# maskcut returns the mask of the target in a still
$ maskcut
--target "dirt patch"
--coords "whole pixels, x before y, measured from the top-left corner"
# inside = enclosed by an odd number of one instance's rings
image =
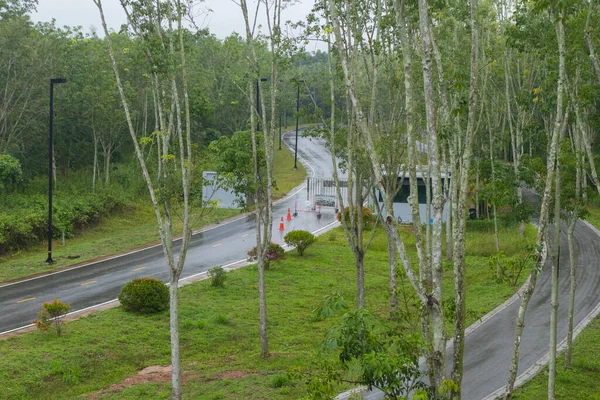
[[[107,393],[117,393],[128,387],[138,384],[170,382],[172,371],[172,365],[166,366],[150,366],[140,371],[135,375],[126,379],[119,383],[111,385],[109,388],[93,393],[88,396],[88,399],[95,399]]]
[[[256,373],[251,373],[246,371],[236,370],[230,371],[224,371],[210,377],[205,380],[205,382],[210,382],[222,379],[236,380],[252,376],[256,376],[260,375]]]

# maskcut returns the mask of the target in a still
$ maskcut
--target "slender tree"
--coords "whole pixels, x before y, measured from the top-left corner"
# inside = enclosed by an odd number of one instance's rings
[[[101,0],[93,0],[99,10],[111,60],[129,131],[143,176],[146,182],[157,220],[164,255],[168,264],[170,290],[170,330],[172,373],[172,398],[176,400],[181,398],[181,370],[178,316],[178,282],[184,267],[191,234],[189,223],[190,201],[190,186],[192,167],[191,137],[189,123],[184,125],[181,119],[181,104],[177,79],[183,80],[184,103],[186,122],[189,122],[189,100],[186,81],[184,47],[179,48],[180,62],[176,62],[175,40],[182,42],[181,20],[185,11],[181,2],[160,1],[135,4],[134,13],[128,12],[128,21],[134,29],[139,29],[141,19],[148,23],[144,25],[148,36],[155,36],[159,44],[156,53],[161,53],[174,63],[166,74],[160,75],[156,73],[156,55],[147,49],[148,60],[154,74],[154,84],[170,90],[171,111],[168,124],[160,123],[163,153],[161,160],[163,173],[155,183],[152,179],[139,144],[139,137],[134,126],[120,71],[115,58],[110,34],[106,23]],[[172,214],[173,210],[171,194],[177,171],[181,176],[181,187],[183,191],[183,234],[177,259],[173,249]],[[123,1],[126,12],[132,3]],[[178,30],[173,29],[173,20],[178,24]],[[161,95],[165,93],[155,87],[155,91]],[[165,18],[168,28],[164,29]]]

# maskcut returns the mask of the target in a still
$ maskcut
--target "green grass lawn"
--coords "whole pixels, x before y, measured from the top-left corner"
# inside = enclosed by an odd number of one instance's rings
[[[63,247],[60,240],[54,240],[53,245],[53,257],[56,263],[52,265],[45,264],[46,255],[46,243],[42,243],[0,258],[0,282],[3,282],[74,265],[84,262],[145,246],[150,244],[160,242],[155,215],[151,206],[147,203],[138,205],[135,209],[122,212],[103,219],[100,223],[85,230],[66,240]],[[298,170],[292,170],[294,155],[287,149],[275,152],[274,161],[274,178],[278,187],[274,192],[275,198],[281,198],[292,189],[303,182],[306,174],[303,166],[298,162]],[[239,210],[215,209],[207,211],[202,216],[200,210],[194,211],[192,215],[192,225],[195,230],[209,225],[217,223],[239,214]],[[180,235],[182,228],[182,223],[179,213],[174,213],[174,231]]]
[[[266,274],[269,327],[269,344],[272,357],[266,360],[259,358],[257,269],[252,266],[229,273],[224,289],[213,288],[207,280],[182,287],[180,298],[180,332],[184,377],[183,391],[186,399],[281,399],[298,398],[305,394],[304,382],[286,379],[286,374],[292,369],[314,374],[314,358],[325,333],[339,317],[318,321],[310,313],[333,291],[340,292],[353,306],[356,296],[354,259],[340,228],[323,236],[301,258],[293,251],[282,261],[274,262]],[[169,376],[142,377],[135,375],[145,367],[170,364],[168,322],[168,312],[150,316],[139,316],[126,313],[119,307],[68,322],[60,339],[52,332],[34,332],[0,341],[0,398],[74,398],[102,391],[97,398],[110,399],[170,398]],[[514,292],[514,288],[496,281],[483,253],[491,237],[488,232],[468,235],[468,247],[474,256],[467,256],[467,303],[470,323],[502,302]],[[384,318],[388,316],[387,246],[384,233],[379,231],[366,255],[366,306]],[[502,247],[507,254],[523,252],[521,240],[514,240],[519,228],[502,230]],[[527,242],[533,241],[533,229],[528,229]],[[453,296],[448,282],[445,297]],[[414,245],[406,245],[414,258]],[[412,292],[405,288],[408,297]],[[405,277],[399,281],[407,284]]]
[[[574,341],[571,365],[569,369],[564,369],[564,355],[559,357],[556,381],[556,399],[600,400],[600,318],[596,318]],[[514,399],[538,399],[547,398],[548,388],[548,369],[544,368],[537,376],[515,392]],[[600,228],[600,207],[590,207],[589,214],[586,219],[597,228]]]

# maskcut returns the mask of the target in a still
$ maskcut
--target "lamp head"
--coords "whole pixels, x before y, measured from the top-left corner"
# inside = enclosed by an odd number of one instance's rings
[[[67,81],[67,79],[65,78],[53,78],[52,80],[51,78],[51,83],[54,84],[66,83]]]

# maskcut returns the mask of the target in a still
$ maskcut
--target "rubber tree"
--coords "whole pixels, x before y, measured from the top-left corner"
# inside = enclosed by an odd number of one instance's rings
[[[565,113],[564,88],[564,83],[566,71],[566,52],[565,37],[562,11],[553,9],[555,17],[555,28],[558,47],[558,56],[559,62],[556,95],[556,114],[552,130],[546,167],[546,173],[545,184],[541,200],[538,235],[536,241],[536,247],[540,252],[546,242],[546,230],[548,222],[548,208],[555,174],[556,156]],[[511,399],[517,377],[520,348],[527,309],[536,286],[538,275],[542,268],[542,258],[540,253],[538,261],[532,268],[524,285],[517,317],[512,359],[504,395],[505,400]]]
[[[179,339],[178,308],[178,282],[184,267],[191,236],[191,228],[189,224],[190,208],[190,184],[193,165],[191,145],[189,103],[186,72],[185,51],[181,21],[185,11],[181,1],[147,1],[141,2],[125,1],[121,2],[127,14],[129,27],[135,31],[144,29],[146,50],[149,69],[153,77],[154,90],[161,96],[161,102],[170,103],[169,122],[165,123],[165,118],[160,118],[160,134],[162,138],[162,173],[155,181],[151,177],[139,142],[145,139],[139,135],[134,125],[120,70],[116,61],[110,33],[107,26],[101,0],[94,0],[100,14],[114,74],[136,156],[146,183],[157,221],[163,251],[169,270],[171,361],[172,365],[172,396],[173,400],[181,398],[181,369]],[[179,255],[175,256],[172,220],[173,208],[173,189],[177,187],[181,187],[183,195],[183,234],[179,248]],[[161,62],[169,59],[169,68],[161,71],[157,64],[159,58]],[[181,120],[181,115],[185,115],[185,121]],[[183,102],[180,98],[183,91]]]
[[[268,337],[268,327],[265,274],[267,255],[271,241],[273,222],[273,197],[272,193],[273,179],[272,175],[274,146],[277,125],[276,121],[279,77],[279,67],[283,53],[281,27],[281,13],[284,1],[280,0],[262,0],[257,2],[255,11],[252,15],[256,17],[262,8],[265,13],[269,33],[270,53],[269,67],[270,83],[270,123],[268,123],[263,84],[261,64],[257,49],[257,33],[253,30],[257,22],[250,19],[247,0],[241,0],[239,4],[244,18],[248,56],[249,77],[248,86],[248,98],[250,106],[250,120],[254,174],[254,202],[256,209],[256,243],[258,272],[260,336],[261,355],[264,359],[269,356]],[[260,146],[264,148],[264,166],[260,161],[259,156]],[[261,123],[262,133],[257,130],[257,117]]]

